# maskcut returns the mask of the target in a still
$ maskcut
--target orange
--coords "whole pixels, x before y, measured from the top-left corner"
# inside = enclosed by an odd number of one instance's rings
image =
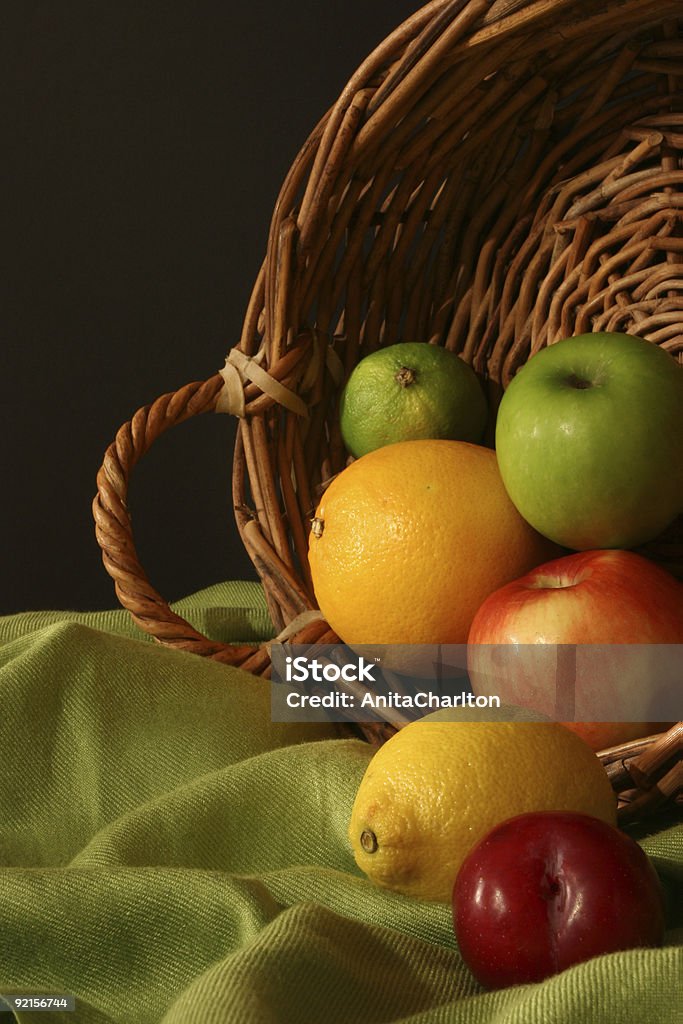
[[[350,464],[334,479],[322,497],[313,520],[309,544],[309,560],[316,598],[324,617],[343,642],[350,644],[466,644],[470,623],[479,606],[491,592],[557,554],[557,549],[524,521],[506,494],[493,450],[465,442],[445,440],[410,440],[378,448]]]

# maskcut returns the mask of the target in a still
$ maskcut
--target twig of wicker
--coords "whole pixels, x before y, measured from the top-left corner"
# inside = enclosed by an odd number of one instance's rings
[[[683,806],[683,723],[678,723],[667,732],[601,751],[600,756],[612,784],[619,797],[619,818],[621,825],[641,820],[672,802],[679,807]]]
[[[269,650],[235,647],[206,640],[175,613],[149,583],[135,551],[127,506],[128,479],[134,465],[160,433],[198,413],[219,409],[240,416],[233,470],[233,501],[239,533],[263,581],[275,629],[282,630],[316,607],[306,556],[308,532],[318,493],[347,462],[337,423],[337,400],[344,381],[359,358],[376,348],[407,339],[446,346],[472,365],[486,385],[493,410],[517,369],[539,349],[567,335],[611,329],[639,334],[683,360],[683,32],[680,0],[432,0],[401,25],[368,56],[304,143],[283,183],[273,212],[264,261],[246,311],[242,333],[221,374],[158,399],[122,427],[104,459],[94,506],[98,539],[122,605],[159,641],[269,675]],[[651,786],[634,759],[635,778],[616,773],[617,786],[637,792],[629,813],[646,813],[658,789],[680,786],[680,767]],[[683,520],[643,551],[683,579]],[[324,621],[307,619],[297,642],[335,641]],[[367,730],[376,742],[391,730],[389,726]]]

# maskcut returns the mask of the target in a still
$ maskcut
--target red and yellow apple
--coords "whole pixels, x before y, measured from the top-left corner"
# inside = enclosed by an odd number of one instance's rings
[[[678,650],[667,651],[662,645],[683,645],[683,585],[668,572],[642,556],[629,551],[609,549],[576,553],[547,562],[490,595],[475,614],[468,637],[468,669],[474,694],[485,696],[497,695],[503,703],[527,708],[564,722],[597,750],[660,731],[672,723],[652,719],[671,712]]]

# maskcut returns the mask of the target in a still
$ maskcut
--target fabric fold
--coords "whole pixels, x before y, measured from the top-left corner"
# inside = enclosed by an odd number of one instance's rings
[[[672,910],[665,948],[603,956],[538,985],[484,994],[460,960],[447,905],[421,903],[373,886],[357,869],[346,833],[351,804],[372,752],[365,742],[341,734],[334,723],[272,723],[268,681],[194,655],[164,648],[138,633],[123,612],[29,612],[0,619],[0,994],[48,992],[75,995],[75,1013],[42,1012],[42,1024],[320,1024],[390,1024],[572,1022],[589,1018],[595,1024],[672,1024],[680,1010],[683,918]],[[231,581],[176,603],[183,615],[230,642],[258,642],[272,635],[261,588]],[[665,880],[670,908],[677,905],[683,883],[683,828],[679,825],[639,837]],[[36,1015],[19,1012],[13,1019],[32,1022]]]

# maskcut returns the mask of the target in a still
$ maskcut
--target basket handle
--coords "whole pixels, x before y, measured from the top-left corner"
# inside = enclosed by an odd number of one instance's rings
[[[97,476],[97,492],[92,505],[96,528],[96,534],[105,567],[114,580],[117,597],[139,627],[165,645],[185,650],[220,661],[258,670],[261,661],[268,662],[267,654],[261,654],[250,646],[238,646],[208,639],[174,611],[150,583],[136,552],[127,498],[131,471],[157,438],[170,428],[202,413],[214,411],[225,380],[219,373],[205,381],[190,383],[173,392],[162,395],[149,405],[139,409],[132,418],[120,427],[113,442],[109,445]]]

